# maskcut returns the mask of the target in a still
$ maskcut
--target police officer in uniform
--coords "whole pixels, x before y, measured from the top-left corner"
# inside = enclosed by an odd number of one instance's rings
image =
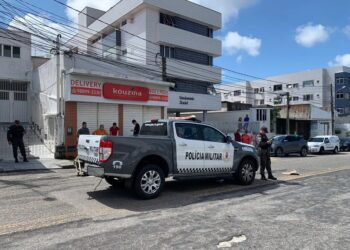
[[[265,174],[265,169],[267,170],[268,174],[268,179],[274,180],[278,180],[273,176],[271,168],[270,149],[272,142],[268,139],[267,135],[268,131],[266,127],[262,127],[260,131],[260,139],[258,147],[259,147],[260,151],[260,156],[261,166],[260,171],[262,180],[267,180]]]
[[[19,147],[24,162],[28,162],[26,155],[23,139],[24,133],[25,135],[25,130],[21,124],[20,126],[20,121],[18,120],[16,120],[14,125],[11,125],[7,133],[7,138],[8,142],[11,146],[12,143],[13,153],[13,155],[15,159],[15,162],[18,163],[18,149]]]

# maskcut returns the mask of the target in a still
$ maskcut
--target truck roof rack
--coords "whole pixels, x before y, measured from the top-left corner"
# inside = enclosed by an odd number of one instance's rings
[[[174,121],[180,120],[185,121],[191,121],[201,123],[201,120],[199,120],[195,117],[197,116],[191,115],[193,116],[179,117],[170,117],[167,119]]]

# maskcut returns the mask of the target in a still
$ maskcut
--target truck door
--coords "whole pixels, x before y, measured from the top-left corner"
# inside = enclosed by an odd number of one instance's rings
[[[204,165],[205,169],[210,169],[207,171],[220,172],[229,172],[232,170],[234,157],[234,148],[232,143],[226,143],[226,136],[219,131],[211,127],[202,125],[203,132],[203,136],[205,144],[205,156]]]
[[[198,124],[190,123],[185,123],[175,122],[174,125],[174,135],[176,143],[176,152],[177,166],[177,170],[179,174],[187,174],[200,173],[204,171],[204,158],[205,154],[204,145],[201,128]]]

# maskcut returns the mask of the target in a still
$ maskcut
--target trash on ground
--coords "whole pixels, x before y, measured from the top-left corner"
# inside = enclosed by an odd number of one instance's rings
[[[284,172],[281,174],[286,175],[301,175],[295,170],[293,170],[288,172]]]
[[[220,242],[217,246],[217,248],[228,248],[232,247],[234,243],[239,243],[243,242],[247,240],[247,237],[245,235],[241,235],[239,236],[235,236],[229,241]]]

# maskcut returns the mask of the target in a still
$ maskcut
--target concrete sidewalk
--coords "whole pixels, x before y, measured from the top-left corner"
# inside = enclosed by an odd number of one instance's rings
[[[66,160],[46,159],[33,159],[28,162],[24,162],[20,161],[19,163],[14,163],[16,162],[7,160],[5,161],[0,161],[0,173],[15,172],[25,171],[42,170],[58,169],[63,168],[74,168],[73,161],[71,160]]]

